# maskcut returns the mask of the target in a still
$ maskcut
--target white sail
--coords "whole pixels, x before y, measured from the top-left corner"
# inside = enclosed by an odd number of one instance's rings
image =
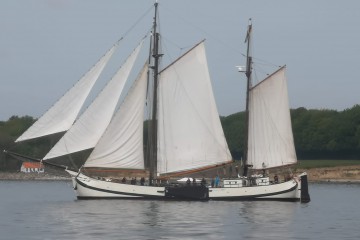
[[[230,161],[232,158],[225,139],[214,98],[206,59],[204,43],[203,41],[167,68],[160,74],[159,87],[158,132],[158,173],[169,173],[201,168]]]
[[[285,73],[285,67],[283,67],[268,77],[250,90],[249,101],[249,126],[248,149],[248,156],[247,163],[253,165],[253,169],[260,169],[277,167],[296,163],[297,161],[293,137],[288,98],[287,83]]]
[[[129,92],[109,126],[101,138],[84,165],[86,167],[117,168],[144,169],[143,140],[143,133],[144,111],[147,82],[147,64],[143,69],[139,77],[129,91]]]
[[[69,130],[57,143],[44,158],[44,160],[53,158],[80,151],[94,147],[110,122],[116,107],[123,88],[132,68],[140,49],[142,45],[142,41],[141,44],[136,48],[117,72],[97,97]]]
[[[107,63],[119,44],[115,44],[82,78],[65,94],[41,117],[15,141],[17,142],[40,137],[68,130],[71,127],[75,120],[90,91]]]

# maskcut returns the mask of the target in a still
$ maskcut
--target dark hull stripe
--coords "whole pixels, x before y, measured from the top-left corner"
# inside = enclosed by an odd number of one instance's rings
[[[140,194],[130,193],[126,192],[122,192],[104,189],[93,187],[86,184],[82,182],[76,178],[76,182],[82,186],[89,189],[96,190],[96,191],[109,193],[121,195],[126,195],[117,197],[113,196],[105,197],[102,196],[98,197],[92,196],[94,197],[86,197],[78,196],[77,198],[82,200],[91,199],[143,199],[141,200],[148,199],[159,199],[170,200],[164,196],[160,196]],[[264,201],[298,201],[301,199],[295,198],[270,198],[272,196],[285,193],[290,192],[298,188],[298,183],[295,186],[287,190],[282,191],[274,193],[256,195],[244,196],[239,196],[217,197],[210,197],[209,200],[232,201],[240,200],[243,201],[255,200]],[[134,196],[133,198],[129,198],[130,196]],[[261,198],[263,197],[269,197],[269,198]],[[172,200],[178,200],[177,198]]]

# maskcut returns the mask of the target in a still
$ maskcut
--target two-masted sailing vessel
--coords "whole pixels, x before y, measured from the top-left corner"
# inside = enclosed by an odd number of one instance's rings
[[[309,201],[306,172],[282,182],[272,182],[266,174],[250,175],[255,170],[261,170],[295,164],[297,160],[294,145],[289,108],[284,66],[253,87],[251,82],[252,60],[248,50],[246,72],[247,80],[247,147],[243,174],[233,178],[223,179],[218,186],[209,186],[205,183],[183,184],[171,180],[176,176],[186,176],[192,172],[204,170],[230,163],[233,161],[223,132],[212,89],[203,40],[168,66],[160,70],[159,62],[163,55],[159,51],[160,35],[157,28],[158,20],[158,3],[154,3],[155,14],[150,39],[151,50],[149,57],[119,107],[118,102],[144,39],[139,44],[89,107],[77,118],[79,112],[92,87],[120,43],[117,43],[57,102],[25,132],[15,141],[19,142],[65,131],[63,136],[47,154],[40,161],[46,164],[51,164],[51,159],[89,149],[93,149],[84,164],[77,172],[64,167],[71,176],[77,199],[119,198],[132,199],[165,199],[212,200],[266,200]],[[117,169],[142,171],[149,174],[140,182],[120,181],[114,178],[98,177],[91,175],[87,170],[96,168],[104,170]],[[147,146],[144,148],[144,120],[149,124]],[[151,119],[145,119],[145,105],[151,106]],[[251,23],[248,29],[247,41],[249,49],[251,33]],[[19,154],[7,151],[8,155],[19,156]]]

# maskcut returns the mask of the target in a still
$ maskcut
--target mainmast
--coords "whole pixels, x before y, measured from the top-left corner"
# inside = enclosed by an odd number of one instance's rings
[[[252,63],[252,59],[250,51],[251,43],[251,39],[252,25],[251,18],[250,18],[246,37],[245,42],[247,45],[246,67],[246,69],[245,73],[247,78],[246,103],[246,108],[245,115],[246,113],[245,125],[246,123],[245,130],[245,135],[244,156],[244,167],[243,176],[247,176],[248,174],[248,168],[249,166],[247,162],[248,154],[248,143],[249,123],[249,93],[251,86]]]
[[[150,186],[156,177],[157,169],[157,100],[158,82],[159,64],[159,60],[162,55],[163,54],[159,54],[159,39],[160,35],[157,31],[157,12],[158,2],[156,1],[154,5],[155,7],[155,13],[154,17],[153,26],[152,43],[153,41],[152,50],[153,66],[150,67],[153,69],[153,98],[152,107],[151,130],[151,140],[149,162],[150,180],[149,178]]]

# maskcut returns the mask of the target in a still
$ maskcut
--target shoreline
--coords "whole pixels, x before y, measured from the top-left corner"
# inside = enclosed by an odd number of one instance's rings
[[[347,166],[329,167],[323,168],[301,169],[297,169],[294,171],[297,175],[305,171],[308,175],[308,179],[309,183],[360,183],[360,165],[355,165],[351,166]],[[71,177],[64,174],[37,173],[10,172],[0,172],[0,181],[26,181],[30,180],[37,181],[71,181]]]
[[[13,172],[0,172],[0,181],[40,181],[38,180],[45,181],[71,181],[71,177],[62,176],[53,174],[43,173],[33,173]]]
[[[325,167],[321,168],[301,169],[297,169],[295,172],[299,174],[305,171],[308,175],[308,181],[311,183],[323,183],[327,182],[338,183],[360,183],[360,165],[350,165],[348,166]]]
[[[323,179],[319,180],[309,180],[309,183],[339,183],[356,184],[360,184],[360,180],[358,179]]]

